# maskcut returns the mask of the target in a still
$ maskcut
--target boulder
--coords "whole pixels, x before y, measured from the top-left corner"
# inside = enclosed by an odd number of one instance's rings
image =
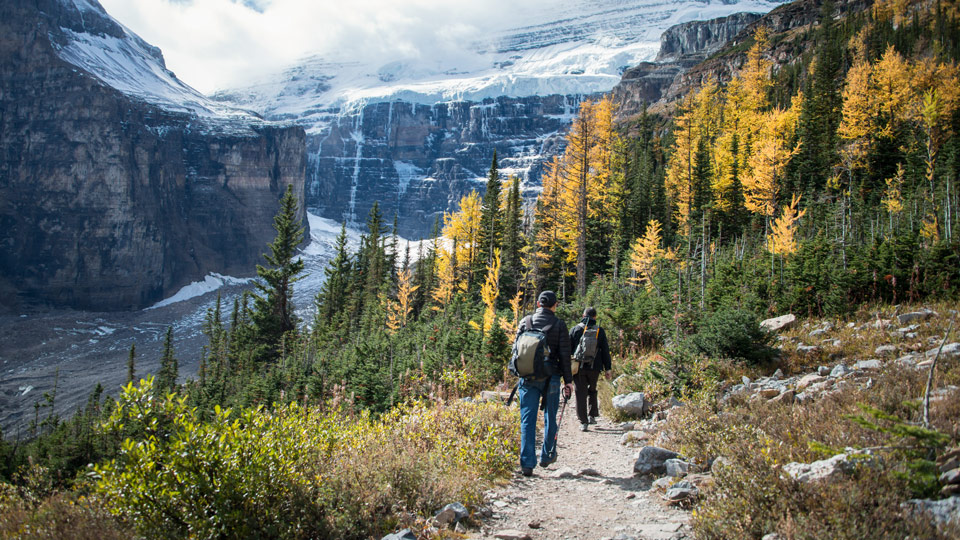
[[[773,318],[767,319],[761,322],[760,323],[760,327],[770,332],[776,332],[782,330],[788,329],[795,325],[796,321],[796,316],[792,314],[788,314]]]
[[[960,343],[956,342],[944,344],[940,355],[944,358],[955,358],[960,357]],[[926,351],[926,356],[931,359],[936,357],[939,347],[939,346]]]
[[[664,498],[671,504],[680,504],[689,501],[695,500],[699,495],[699,490],[690,483],[686,481],[681,481],[674,484],[668,489],[666,491]]]
[[[940,500],[918,499],[909,500],[901,504],[901,508],[910,509],[925,514],[938,524],[945,524],[949,522],[960,522],[960,496],[955,496]]]
[[[902,325],[911,323],[915,321],[922,321],[927,319],[936,315],[936,312],[928,309],[924,309],[916,312],[905,313],[897,316],[898,322]]]
[[[881,364],[880,360],[874,359],[864,360],[856,362],[853,368],[859,370],[872,369],[881,369]]]
[[[637,392],[620,395],[613,397],[612,404],[615,409],[624,413],[639,416],[645,415],[646,410],[646,405],[643,393]]]
[[[625,446],[641,442],[648,440],[650,436],[647,432],[639,430],[634,430],[623,434],[620,439],[620,444]]]
[[[469,512],[465,506],[457,501],[446,505],[434,518],[438,526],[448,526],[456,523],[469,516]]]
[[[634,465],[634,474],[639,476],[656,475],[663,475],[667,473],[665,461],[679,457],[676,452],[653,446],[646,446],[640,450]]]
[[[811,463],[803,463],[793,462],[783,465],[782,469],[787,475],[801,483],[805,483],[838,477],[855,469],[857,462],[873,459],[864,454],[843,454],[836,455],[828,459],[816,461]]]
[[[825,380],[825,377],[815,373],[811,373],[806,375],[799,380],[796,385],[796,390],[802,392],[810,386],[821,381]]]
[[[841,377],[851,372],[851,371],[844,363],[837,364],[831,371],[829,376],[833,377]]]
[[[671,477],[682,477],[687,475],[690,469],[690,464],[683,460],[679,459],[669,459],[664,462],[666,469],[666,474]]]
[[[651,484],[652,488],[658,491],[664,492],[672,486],[676,479],[672,476],[665,476],[658,479]]]
[[[897,347],[894,345],[880,345],[875,350],[875,354],[878,356],[894,356],[897,352]]]

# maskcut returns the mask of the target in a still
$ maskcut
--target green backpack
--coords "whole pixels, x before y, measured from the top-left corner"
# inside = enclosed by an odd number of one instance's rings
[[[511,358],[508,367],[511,373],[518,377],[540,379],[548,376],[545,363],[550,354],[550,349],[547,343],[547,336],[553,325],[549,325],[540,330],[532,327],[532,316],[527,316],[521,324],[528,328],[516,338],[513,346]]]

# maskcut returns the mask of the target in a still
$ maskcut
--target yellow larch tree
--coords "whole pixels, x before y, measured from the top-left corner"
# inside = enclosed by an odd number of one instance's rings
[[[475,190],[460,199],[459,209],[455,212],[444,214],[444,220],[443,237],[452,244],[453,253],[451,259],[454,263],[453,271],[460,291],[467,291],[473,282],[472,272],[478,255],[481,225],[481,199]]]
[[[413,309],[413,295],[420,286],[412,284],[412,273],[409,268],[406,270],[398,269],[397,274],[397,296],[395,300],[392,299],[387,302],[387,319],[386,324],[393,333],[407,326],[409,316]]]
[[[482,331],[484,335],[492,328],[496,322],[496,304],[500,291],[499,284],[501,261],[499,248],[495,248],[493,258],[490,264],[486,268],[487,272],[485,281],[481,287],[481,299],[485,307],[483,318]]]
[[[635,240],[631,247],[631,268],[636,276],[630,278],[633,283],[645,285],[648,290],[659,290],[654,282],[654,278],[659,271],[661,263],[665,260],[676,260],[676,255],[673,249],[665,249],[661,247],[662,240],[661,235],[662,227],[659,221],[654,219],[649,221],[647,225],[645,235]]]
[[[518,327],[521,313],[523,294],[523,290],[518,290],[514,297],[509,301],[509,305],[512,316],[512,321],[508,321],[505,319],[501,319],[500,324],[502,329],[507,336],[511,336],[515,335]]]
[[[773,220],[772,229],[767,242],[768,249],[771,253],[780,255],[786,257],[794,253],[797,248],[797,244],[795,236],[797,223],[805,214],[806,210],[798,211],[798,206],[801,196],[794,194],[790,205],[783,208],[780,216]]]
[[[745,207],[751,212],[762,215],[769,219],[774,215],[779,191],[779,181],[783,171],[792,157],[798,153],[802,142],[793,142],[803,98],[801,93],[794,98],[790,108],[785,110],[777,108],[766,114],[764,124],[750,159],[750,172],[743,180]]]

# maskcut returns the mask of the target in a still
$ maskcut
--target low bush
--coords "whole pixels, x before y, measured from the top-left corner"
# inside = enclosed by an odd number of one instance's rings
[[[760,365],[768,363],[777,357],[778,351],[770,346],[773,337],[761,328],[757,316],[751,312],[738,309],[728,309],[714,312],[701,323],[699,331],[688,340],[689,345],[698,353],[715,358],[726,358],[742,361],[750,365]]]
[[[108,433],[135,428],[144,436],[124,441],[116,459],[94,468],[95,488],[111,513],[151,538],[271,537],[278,538],[367,538],[392,529],[403,515],[427,515],[449,501],[476,502],[489,480],[507,474],[516,462],[518,439],[516,413],[496,404],[453,403],[429,406],[416,403],[402,406],[376,420],[366,413],[350,417],[338,411],[322,411],[293,404],[271,411],[261,408],[236,411],[217,408],[211,421],[201,422],[182,398],[154,398],[150,378],[137,387],[128,384],[105,428]]]

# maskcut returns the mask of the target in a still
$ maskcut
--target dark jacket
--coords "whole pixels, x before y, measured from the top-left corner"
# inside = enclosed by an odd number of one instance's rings
[[[572,383],[573,379],[571,371],[571,350],[567,327],[564,321],[556,317],[554,313],[548,309],[540,307],[528,318],[523,318],[518,326],[516,337],[530,329],[541,330],[546,327],[552,325],[551,329],[547,334],[547,343],[550,348],[550,356],[546,364],[551,375],[562,375],[564,383]],[[532,323],[532,328],[527,326],[528,320]]]
[[[608,371],[612,369],[611,357],[608,342],[603,328],[601,327],[598,332],[597,355],[601,362],[603,371]],[[581,323],[575,326],[570,333],[570,344],[571,350],[575,350],[583,334],[585,321],[585,318]],[[601,371],[600,367],[597,362],[594,362],[592,371]],[[588,323],[590,327],[596,326],[596,319],[589,319]]]

